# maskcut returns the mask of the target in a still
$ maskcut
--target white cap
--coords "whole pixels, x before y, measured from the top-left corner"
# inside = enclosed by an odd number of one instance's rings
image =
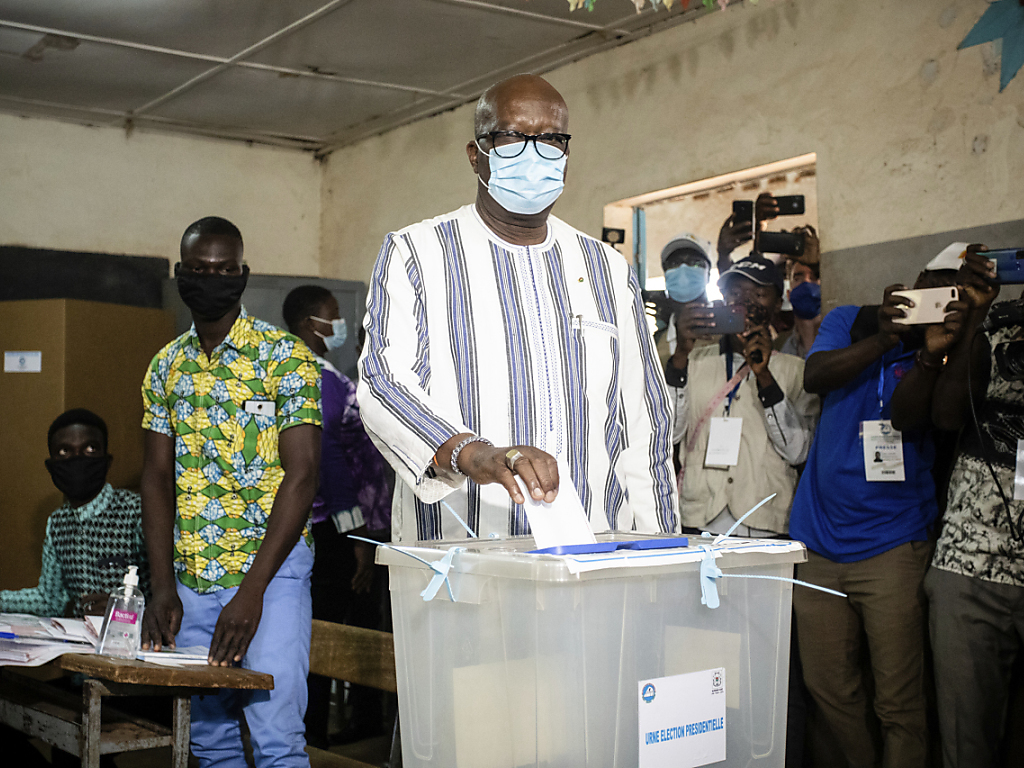
[[[954,242],[945,248],[926,265],[925,271],[954,270],[959,270],[965,256],[968,243],[960,242]]]
[[[702,253],[708,264],[709,269],[714,266],[716,255],[715,246],[709,241],[689,232],[684,232],[676,235],[663,247],[661,254],[661,261],[663,265],[666,257],[676,250],[684,248],[689,248]]]
[[[130,565],[123,581],[124,585],[134,587],[139,585],[139,578],[137,573],[138,567],[134,565]]]

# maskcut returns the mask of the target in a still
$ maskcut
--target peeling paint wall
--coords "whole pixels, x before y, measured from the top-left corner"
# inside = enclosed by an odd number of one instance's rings
[[[136,132],[127,137],[121,129],[86,127],[57,121],[0,115],[0,244],[83,251],[159,256],[177,260],[180,237],[187,224],[205,215],[221,215],[238,224],[245,240],[245,258],[254,272],[319,275],[321,167],[308,153],[207,139]]]
[[[998,57],[990,44],[957,52],[956,47],[987,6],[986,0],[778,0],[734,7],[564,67],[547,75],[569,102],[572,151],[566,191],[554,210],[556,215],[589,232],[599,235],[606,202],[811,152],[817,152],[819,216],[823,250],[838,250],[943,231],[1024,218],[1024,74],[998,94]],[[323,274],[365,281],[386,232],[473,200],[476,184],[463,150],[471,136],[472,106],[466,106],[333,153],[325,166],[323,194]],[[857,264],[848,263],[829,270],[835,283],[857,279]]]

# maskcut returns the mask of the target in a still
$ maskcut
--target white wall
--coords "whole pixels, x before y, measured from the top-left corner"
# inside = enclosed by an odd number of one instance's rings
[[[232,142],[137,131],[128,137],[121,129],[80,126],[59,121],[0,115],[0,245],[8,245],[166,257],[176,261],[181,233],[190,222],[207,215],[220,215],[233,221],[243,232],[246,259],[254,272],[319,275],[321,166],[308,153]]]
[[[956,47],[987,6],[984,0],[777,0],[734,7],[564,67],[547,76],[568,101],[573,139],[567,190],[555,208],[556,215],[591,233],[600,234],[603,205],[619,199],[810,152],[817,153],[819,218],[823,249],[828,251],[1024,217],[1024,74],[998,94],[998,67],[991,67],[991,45],[958,51]],[[476,186],[462,149],[472,132],[472,106],[466,106],[335,152],[324,167],[323,264],[324,275],[366,280],[385,232],[472,201]]]

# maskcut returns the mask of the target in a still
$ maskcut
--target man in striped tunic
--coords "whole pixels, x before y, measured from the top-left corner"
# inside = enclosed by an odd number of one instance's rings
[[[387,235],[373,271],[365,323],[368,339],[360,363],[359,405],[367,431],[398,473],[393,519],[393,539],[406,541],[466,537],[457,519],[442,508],[443,499],[480,537],[529,534],[517,474],[535,500],[552,501],[568,481],[579,495],[594,530],[676,531],[678,522],[670,454],[670,406],[664,380],[646,324],[637,281],[625,260],[605,245],[549,215],[563,185],[569,143],[567,106],[556,90],[540,77],[519,75],[492,86],[477,102],[474,137],[466,149],[477,180],[476,203]]]

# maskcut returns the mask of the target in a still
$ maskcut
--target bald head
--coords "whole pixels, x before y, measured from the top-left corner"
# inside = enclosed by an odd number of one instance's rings
[[[474,124],[474,136],[481,136],[496,130],[504,130],[509,128],[501,125],[504,115],[521,111],[517,107],[529,104],[535,109],[539,107],[543,111],[549,112],[554,119],[561,124],[560,132],[568,131],[568,111],[566,103],[558,91],[540,76],[525,74],[514,76],[495,84],[482,94],[476,105]]]

